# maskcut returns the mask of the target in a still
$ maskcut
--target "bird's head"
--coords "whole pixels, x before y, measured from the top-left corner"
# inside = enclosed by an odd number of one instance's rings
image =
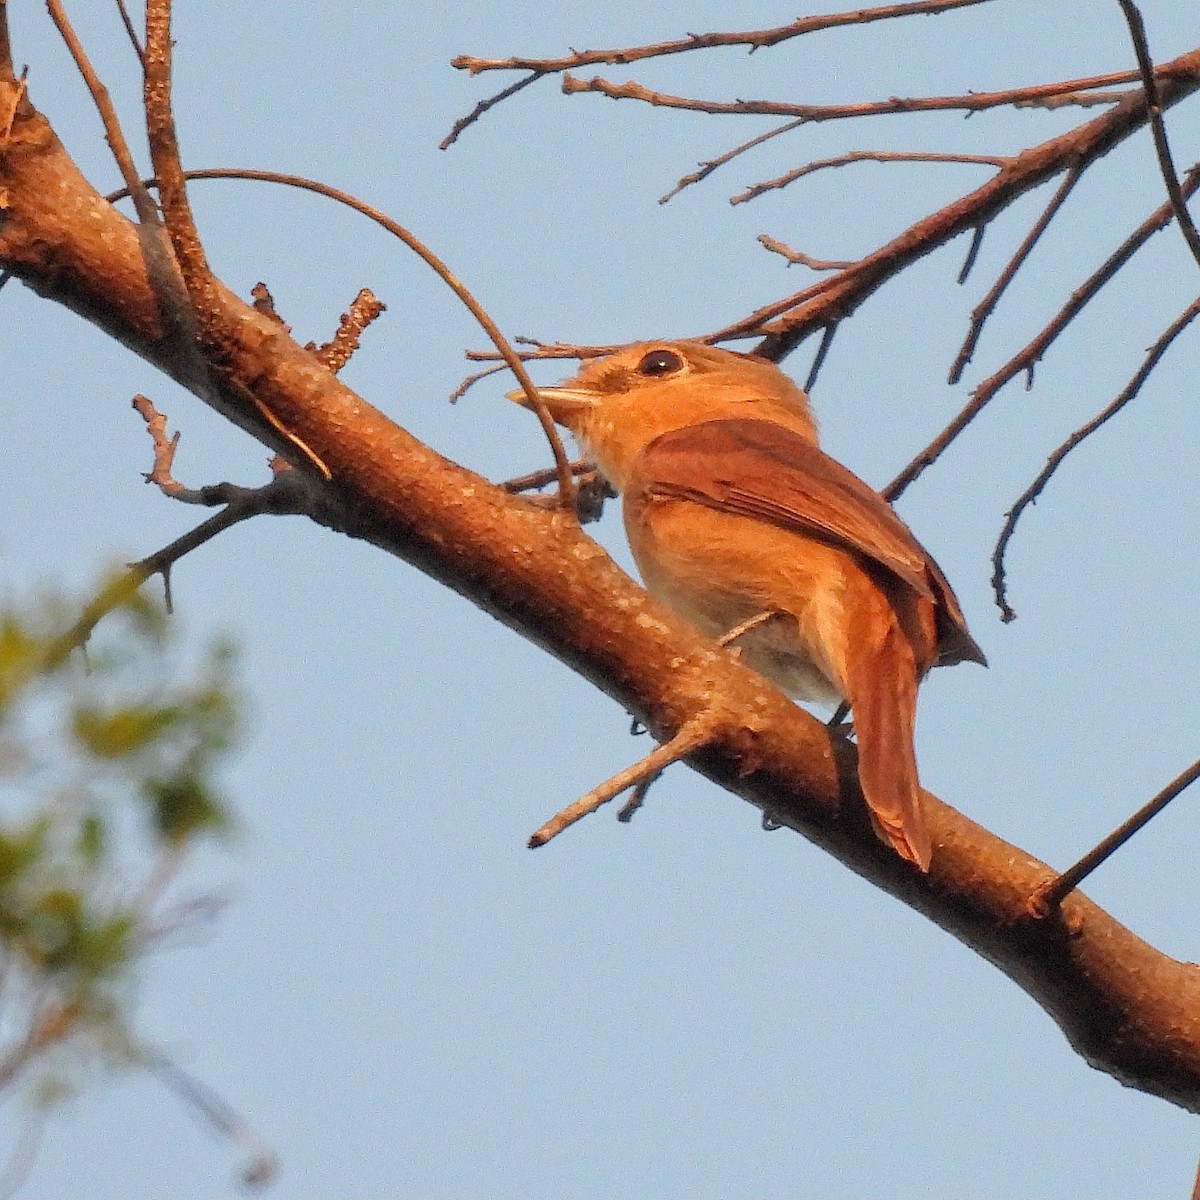
[[[816,424],[804,392],[773,363],[762,358],[688,341],[635,343],[607,356],[588,361],[575,377],[558,386],[536,389],[554,420],[573,432],[610,482],[621,492],[635,458],[647,444],[663,433],[700,422],[732,417],[759,419],[786,426],[814,443],[817,439]],[[528,399],[522,391],[512,391],[507,397],[528,407]]]

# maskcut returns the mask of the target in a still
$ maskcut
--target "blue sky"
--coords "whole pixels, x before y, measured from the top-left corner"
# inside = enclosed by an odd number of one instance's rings
[[[754,811],[681,767],[669,772],[630,827],[602,812],[535,855],[524,840],[545,817],[638,755],[625,714],[565,668],[406,565],[293,518],[262,518],[203,548],[175,571],[177,618],[191,638],[227,630],[240,639],[253,716],[228,778],[242,833],[229,853],[204,859],[189,884],[228,892],[233,903],[204,941],[149,962],[140,1010],[143,1029],[251,1120],[282,1157],[275,1197],[1180,1196],[1190,1185],[1200,1142],[1190,1116],[1088,1069],[1032,1001],[980,958],[789,833],[763,834]],[[449,125],[503,81],[470,79],[446,65],[453,54],[547,53],[792,19],[792,7],[717,5],[449,5],[246,4],[178,5],[177,106],[187,166],[263,166],[314,176],[360,195],[408,225],[455,268],[509,334],[597,343],[707,332],[809,279],[754,244],[763,231],[821,257],[853,258],[984,179],[985,167],[864,165],[822,175],[733,210],[726,197],[805,160],[866,147],[1011,152],[1069,126],[1075,110],[813,126],[745,157],[665,207],[654,201],[697,163],[770,126],[560,95],[553,80],[527,90],[440,152]],[[918,753],[929,788],[1046,861],[1063,866],[1197,756],[1198,438],[1195,434],[1196,335],[1184,336],[1132,408],[1073,457],[1026,519],[1008,558],[1017,622],[1001,626],[988,597],[989,553],[1004,513],[1059,440],[1119,391],[1149,343],[1195,293],[1196,263],[1166,230],[1040,366],[1031,392],[1012,386],[899,507],[953,581],[992,668],[937,672],[923,689]],[[197,518],[142,483],[150,446],[128,399],[146,391],[184,434],[176,472],[187,483],[264,480],[264,450],[72,315],[12,284],[0,293],[3,370],[0,580],[8,590],[47,578],[82,585],[115,555],[138,557],[173,539]],[[343,377],[373,403],[443,452],[497,480],[546,463],[538,428],[493,379],[447,404],[483,334],[424,266],[362,219],[312,196],[224,181],[195,185],[192,197],[214,268],[241,294],[262,278],[301,340],[325,340],[358,287],[369,286],[390,306]],[[992,227],[968,286],[955,287],[963,243],[932,256],[871,299],[839,333],[814,395],[828,450],[880,486],[960,407],[969,389],[1020,346],[1162,195],[1148,136],[1118,150],[1087,177],[992,323],[962,385],[943,383],[969,314],[1045,201],[1028,197]],[[987,89],[1124,68],[1132,59],[1117,5],[999,1],[957,14],[823,35],[750,57],[739,51],[598,72],[684,93],[829,101]],[[234,1196],[240,1159],[149,1079],[118,1075],[83,1096],[50,1127],[26,1194],[41,1197]],[[1187,796],[1090,882],[1087,892],[1153,944],[1185,960],[1200,950],[1194,900],[1200,803]],[[39,4],[11,1],[16,57],[30,64],[30,91],[98,187],[117,186],[96,118]],[[114,14],[78,4],[77,24],[133,132],[140,86]],[[1176,0],[1146,0],[1151,45],[1160,59],[1193,46],[1196,23]],[[1188,107],[1171,128],[1181,167],[1198,156]],[[595,534],[627,563],[615,509]],[[810,349],[786,364],[802,378]]]

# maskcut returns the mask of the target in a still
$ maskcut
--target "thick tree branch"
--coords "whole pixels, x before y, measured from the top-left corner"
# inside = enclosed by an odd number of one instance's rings
[[[88,187],[41,116],[23,110],[0,154],[0,185],[10,200],[0,224],[0,262],[41,294],[68,305],[157,365],[277,450],[281,439],[257,415],[264,404],[329,466],[331,479],[310,481],[328,505],[316,519],[384,548],[459,592],[593,681],[663,739],[670,739],[720,696],[743,720],[688,759],[696,769],[822,846],[859,874],[918,910],[999,966],[1043,1006],[1089,1063],[1138,1088],[1200,1112],[1200,969],[1157,952],[1081,895],[1070,895],[1059,912],[1038,923],[1026,913],[1026,899],[1053,872],[930,795],[927,814],[937,852],[926,878],[876,842],[854,780],[853,748],[646,594],[564,513],[536,507],[440,456],[356,396],[272,321],[216,284],[213,290],[227,332],[219,378],[208,379],[166,339],[134,226]]]

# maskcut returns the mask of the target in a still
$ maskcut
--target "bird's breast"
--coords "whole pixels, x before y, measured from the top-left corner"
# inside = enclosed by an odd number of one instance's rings
[[[641,496],[626,501],[624,512],[628,539],[643,580],[650,591],[707,635],[717,638],[761,612],[778,614],[736,640],[743,661],[797,699],[835,702],[842,697],[826,631],[841,625],[846,556],[835,548],[770,524],[682,499]]]

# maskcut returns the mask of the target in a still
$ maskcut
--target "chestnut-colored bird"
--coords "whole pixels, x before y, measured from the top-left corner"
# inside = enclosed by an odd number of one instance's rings
[[[570,429],[623,500],[625,528],[634,557],[648,589],[705,633],[717,638],[752,622],[736,639],[743,661],[797,699],[849,703],[858,742],[858,779],[877,833],[905,858],[927,871],[933,850],[924,817],[913,741],[918,683],[933,666],[986,659],[968,631],[961,609],[941,570],[881,496],[818,448],[817,428],[805,394],[768,360],[690,342],[639,343],[586,364],[574,380],[537,391],[555,421]]]

